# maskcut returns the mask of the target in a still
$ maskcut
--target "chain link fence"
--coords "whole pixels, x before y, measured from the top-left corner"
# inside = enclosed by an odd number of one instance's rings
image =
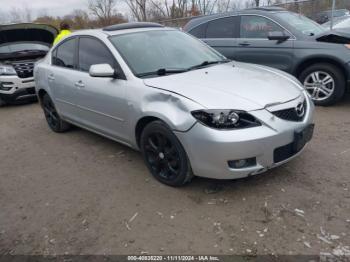
[[[292,1],[281,3],[276,3],[268,6],[275,6],[283,8],[290,11],[298,13],[304,15],[321,24],[325,23],[331,20],[332,14],[335,19],[340,16],[346,15],[350,15],[350,0],[335,0],[333,3],[333,0],[301,0],[297,1]],[[192,19],[199,16],[194,17],[188,17],[172,19],[164,20],[157,22],[167,26],[172,27],[181,28]],[[227,10],[230,11],[235,11],[233,10]],[[332,12],[333,7],[334,11]]]

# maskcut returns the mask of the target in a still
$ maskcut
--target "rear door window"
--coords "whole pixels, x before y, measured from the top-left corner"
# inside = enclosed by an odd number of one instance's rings
[[[284,32],[284,30],[278,25],[269,19],[265,18],[266,17],[255,16],[250,15],[250,16],[241,16],[240,37],[244,38],[267,39],[268,37],[269,32]]]
[[[206,38],[236,38],[238,37],[239,27],[239,17],[237,16],[233,16],[231,17],[221,18],[208,22],[206,36]]]
[[[75,58],[76,42],[76,38],[74,38],[64,42],[57,47],[53,53],[52,63],[57,66],[62,67],[73,69],[75,66]]]
[[[115,61],[112,54],[104,44],[98,40],[90,37],[81,37],[79,41],[79,58],[78,67],[80,71],[89,72],[91,65],[102,64],[109,64],[113,68],[115,68]]]

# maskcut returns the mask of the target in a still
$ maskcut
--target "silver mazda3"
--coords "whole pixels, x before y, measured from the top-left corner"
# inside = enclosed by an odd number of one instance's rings
[[[147,166],[154,177],[163,183],[172,186],[180,186],[190,181],[193,175],[219,179],[235,179],[257,174],[287,162],[300,153],[313,136],[313,116],[314,106],[308,94],[294,77],[272,68],[256,65],[230,61],[200,41],[180,31],[150,23],[133,23],[113,26],[102,29],[77,32],[67,37],[57,44],[35,68],[36,90],[49,126],[54,132],[63,132],[68,130],[71,124],[81,127],[141,151]]]

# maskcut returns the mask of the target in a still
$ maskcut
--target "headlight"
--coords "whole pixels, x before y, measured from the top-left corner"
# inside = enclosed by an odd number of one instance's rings
[[[236,129],[248,128],[253,127],[260,126],[261,124],[255,117],[243,111],[233,110],[198,110],[191,113],[198,121],[207,126],[212,128],[225,130]]]
[[[16,75],[18,74],[16,72],[12,66],[4,65],[0,65],[0,75]]]

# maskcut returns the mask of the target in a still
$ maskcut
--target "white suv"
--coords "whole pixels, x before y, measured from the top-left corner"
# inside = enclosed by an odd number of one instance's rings
[[[11,103],[23,100],[36,98],[34,84],[33,72],[35,63],[46,55],[57,34],[57,29],[49,25],[35,24],[12,24],[8,25],[0,26],[0,106],[7,103]]]

